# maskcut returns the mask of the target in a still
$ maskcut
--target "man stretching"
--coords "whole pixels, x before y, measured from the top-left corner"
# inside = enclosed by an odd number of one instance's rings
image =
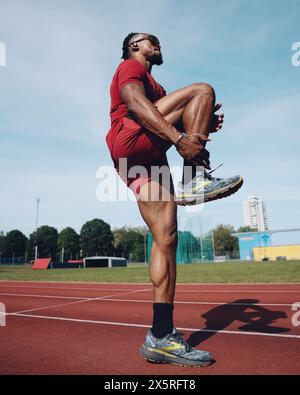
[[[224,114],[216,115],[222,104],[215,105],[215,96],[214,89],[206,83],[195,83],[167,95],[163,87],[156,82],[151,74],[152,66],[163,64],[160,42],[157,37],[146,33],[131,33],[123,40],[123,61],[117,68],[110,87],[111,101],[111,127],[106,138],[107,144],[116,169],[123,180],[135,194],[140,212],[153,237],[150,266],[150,276],[154,290],[153,323],[141,348],[141,355],[149,361],[189,366],[205,366],[211,364],[213,360],[211,353],[190,347],[173,325],[174,294],[176,282],[177,204],[185,205],[214,200],[233,194],[241,187],[243,180],[241,176],[235,176],[227,179],[213,178],[207,170],[210,170],[209,152],[204,148],[210,133],[221,130]],[[150,173],[154,166],[164,166],[169,170],[166,152],[173,144],[183,159],[183,177],[176,197],[172,181],[167,191],[164,182]],[[143,166],[146,172],[132,172],[135,166]],[[122,165],[123,157],[127,160],[125,171]],[[167,192],[168,199],[164,198]]]

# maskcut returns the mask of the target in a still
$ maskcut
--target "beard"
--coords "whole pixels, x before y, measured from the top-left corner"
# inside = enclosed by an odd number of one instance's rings
[[[159,65],[163,64],[163,58],[161,53],[159,52],[160,53],[156,53],[149,58],[150,61],[152,65]]]

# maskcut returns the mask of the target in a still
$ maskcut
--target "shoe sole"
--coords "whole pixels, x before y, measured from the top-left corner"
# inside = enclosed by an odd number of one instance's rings
[[[194,362],[178,357],[175,362],[173,358],[169,358],[166,356],[155,354],[143,346],[142,346],[140,350],[140,353],[143,358],[147,361],[151,363],[162,364],[169,364],[184,367],[205,367],[210,365],[214,363],[215,362],[214,360],[202,362],[200,361]]]
[[[241,176],[240,178],[236,183],[219,190],[216,192],[212,192],[205,195],[204,200],[205,201],[202,201],[203,195],[196,197],[188,199],[179,199],[178,196],[175,200],[178,206],[179,205],[184,206],[189,205],[193,205],[210,202],[210,201],[217,200],[227,197],[233,194],[239,190],[243,184],[243,179]]]

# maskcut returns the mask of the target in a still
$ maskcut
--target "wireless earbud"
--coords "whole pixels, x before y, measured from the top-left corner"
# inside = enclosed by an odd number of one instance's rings
[[[136,52],[139,51],[139,48],[137,43],[135,41],[132,45],[132,51]]]

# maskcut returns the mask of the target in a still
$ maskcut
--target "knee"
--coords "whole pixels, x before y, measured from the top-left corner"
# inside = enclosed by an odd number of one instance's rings
[[[160,233],[156,238],[155,242],[159,249],[163,251],[166,250],[176,250],[178,240],[177,229],[173,229],[175,230],[165,230],[161,232]]]
[[[215,93],[214,88],[210,85],[206,83],[195,83],[191,85],[192,91],[194,95],[198,95],[206,97],[210,99],[214,99],[215,97]]]

